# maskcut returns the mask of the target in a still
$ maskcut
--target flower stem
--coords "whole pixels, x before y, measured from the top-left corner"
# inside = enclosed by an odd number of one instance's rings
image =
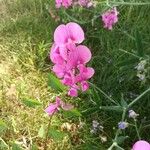
[[[54,115],[50,116],[49,121],[47,128],[46,137],[45,136],[44,146],[44,150],[47,150],[47,146],[48,136],[49,130],[51,123],[51,121],[53,116]]]
[[[139,141],[141,139],[137,126],[137,122],[135,118],[134,120],[135,124],[135,127],[137,134]]]
[[[145,91],[131,102],[128,106],[129,109],[132,105],[133,105],[142,97],[147,93],[150,92],[150,88],[149,88]]]

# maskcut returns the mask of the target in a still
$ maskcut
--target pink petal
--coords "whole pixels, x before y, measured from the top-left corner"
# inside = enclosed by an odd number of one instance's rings
[[[84,81],[89,79],[93,76],[95,72],[93,68],[89,67],[86,68],[84,65],[79,65],[79,69],[80,73],[76,76],[76,82],[79,82]]]
[[[69,96],[73,97],[77,97],[78,96],[78,92],[77,89],[73,88],[71,88],[68,93]]]
[[[68,56],[68,50],[65,45],[59,47],[61,57],[65,60],[67,60]]]
[[[89,61],[91,58],[91,54],[90,50],[85,46],[81,45],[79,46],[78,46],[70,52],[69,56],[68,57],[68,64],[73,67],[75,67],[80,64],[84,64],[88,62],[89,62]]]
[[[54,65],[52,70],[54,70],[52,71],[56,73],[54,74],[56,74],[58,78],[62,78],[64,76],[65,70],[65,65],[56,64]]]
[[[74,76],[73,78],[70,74],[66,74],[63,79],[62,82],[62,83],[66,85],[71,86],[74,84]]]
[[[68,36],[68,32],[66,27],[63,23],[62,25],[59,25],[56,29],[54,33],[54,40],[57,45],[62,45],[66,43],[68,38],[70,38]]]
[[[81,83],[81,88],[83,92],[89,89],[89,85],[88,82],[84,81],[82,82]]]
[[[48,115],[52,115],[58,111],[57,106],[56,104],[50,104],[45,110],[46,113],[48,113]]]
[[[66,8],[67,8],[72,5],[72,0],[63,0],[63,1],[62,5]]]
[[[62,103],[61,107],[63,108],[61,109],[67,110],[65,111],[70,110],[74,108],[74,106],[70,104]]]
[[[52,62],[58,64],[62,64],[64,61],[59,52],[59,47],[55,44],[53,44],[50,52],[50,58]]]
[[[150,144],[147,142],[143,140],[139,140],[141,141],[137,141],[133,146],[132,150],[150,150]]]
[[[62,100],[58,97],[56,97],[56,103],[57,107],[60,107],[61,105]]]
[[[84,73],[86,80],[91,78],[94,74],[95,72],[93,68],[89,67],[87,67],[87,70],[85,74]]]
[[[90,61],[91,57],[91,53],[89,49],[85,46],[84,45],[80,45],[76,48],[77,54],[78,52],[78,56],[80,60],[81,61],[83,62],[81,63],[86,63]]]
[[[84,35],[84,31],[82,29],[77,23],[71,22],[66,25],[70,38],[76,43],[81,44],[79,43],[83,42],[84,38],[85,39]]]

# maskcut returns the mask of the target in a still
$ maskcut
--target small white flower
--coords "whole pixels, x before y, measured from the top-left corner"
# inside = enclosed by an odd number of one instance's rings
[[[95,120],[94,119],[92,123],[94,124],[92,124],[93,128],[97,128],[99,126],[99,122]]]
[[[137,76],[141,82],[142,81],[145,80],[145,74],[142,74],[138,73]]]
[[[133,118],[134,119],[138,116],[140,115],[138,114],[136,114],[135,111],[131,110],[129,110],[129,118]]]
[[[146,63],[147,63],[146,60],[144,60],[140,61],[140,62],[135,68],[139,71],[144,71]]]

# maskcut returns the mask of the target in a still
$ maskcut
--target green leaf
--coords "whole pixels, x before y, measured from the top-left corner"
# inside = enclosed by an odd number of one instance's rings
[[[22,100],[23,104],[24,104],[29,107],[35,108],[35,107],[43,105],[42,104],[42,103],[36,100],[30,99],[24,99]]]
[[[60,80],[53,75],[49,73],[48,76],[48,84],[49,86],[57,91],[61,91],[61,92],[65,90],[66,88],[60,81]]]
[[[91,90],[90,97],[92,100],[93,101],[98,105],[101,105],[101,101],[102,103],[100,96],[100,95],[96,89],[94,88]]]
[[[101,111],[102,110],[113,111],[122,111],[124,109],[120,106],[101,106],[99,107]]]
[[[83,111],[82,112],[83,116],[86,116],[96,112],[99,111],[99,107],[96,106],[96,107],[89,108]]]
[[[143,57],[144,54],[143,51],[144,53],[143,48],[142,39],[141,35],[137,29],[136,28],[135,37],[135,43],[136,41],[135,45],[136,43],[136,48],[139,56],[142,57]]]
[[[44,125],[41,125],[41,126],[38,132],[38,136],[42,138],[45,138],[46,134],[45,129],[46,129]]]
[[[63,140],[63,139],[67,134],[56,129],[52,128],[50,128],[48,134],[49,137],[56,141],[58,141]]]
[[[124,141],[128,138],[130,137],[126,136],[119,136],[116,140],[116,142],[120,145],[121,143],[122,145]]]
[[[67,118],[79,117],[82,116],[80,112],[76,109],[74,109],[67,111],[63,111],[64,116]]]
[[[6,131],[7,127],[6,123],[2,120],[0,118],[0,135],[1,135]]]
[[[123,96],[122,94],[121,101],[121,106],[124,106],[122,107],[127,108],[128,106],[127,102],[124,100]]]

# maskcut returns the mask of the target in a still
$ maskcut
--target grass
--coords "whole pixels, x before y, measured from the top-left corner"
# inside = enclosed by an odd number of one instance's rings
[[[0,150],[11,149],[16,150],[18,146],[27,149],[43,149],[44,144],[43,131],[48,123],[48,119],[43,110],[51,100],[52,102],[58,93],[48,86],[48,78],[47,76],[50,71],[51,64],[48,56],[50,47],[53,41],[53,33],[57,25],[61,23],[66,23],[70,21],[78,22],[84,29],[86,36],[84,44],[91,48],[93,56],[92,60],[90,64],[95,69],[96,73],[94,77],[91,81],[94,84],[86,94],[82,94],[77,100],[72,100],[61,93],[58,94],[61,95],[76,106],[82,114],[82,117],[78,116],[72,119],[66,118],[61,114],[52,119],[52,123],[54,128],[60,131],[63,123],[67,122],[71,127],[71,131],[64,132],[69,136],[64,137],[62,132],[58,133],[51,133],[55,140],[49,139],[47,143],[49,150],[57,149],[68,150],[72,149],[87,150],[107,149],[111,144],[117,129],[117,124],[121,118],[121,112],[109,108],[103,111],[98,108],[101,106],[110,106],[114,105],[110,99],[114,99],[116,103],[120,104],[124,102],[129,103],[149,88],[149,56],[150,46],[149,42],[150,26],[150,19],[149,15],[150,5],[119,5],[119,22],[111,32],[103,29],[99,16],[107,7],[101,3],[96,9],[88,9],[75,8],[67,10],[61,9],[57,12],[52,6],[53,1],[43,0],[44,1],[28,0],[1,0],[0,5],[1,12],[0,35],[0,100]],[[150,136],[149,127],[150,115],[149,106],[150,108],[149,95],[147,92],[132,108],[140,115],[138,118],[138,123],[141,138],[149,140]],[[127,149],[127,144],[130,148],[132,143],[137,140],[136,130],[132,126],[122,133],[123,136],[127,135],[129,136],[122,145]],[[141,60],[147,60],[146,70],[147,70],[144,82],[138,80],[136,67]],[[90,130],[92,125],[92,120],[98,120],[105,130],[95,135],[90,134]],[[35,108],[27,107],[26,102],[31,100],[37,102],[42,105]],[[107,141],[103,143],[100,137],[107,136]],[[85,124],[81,130],[78,126],[81,122]],[[131,3],[136,1],[127,1]],[[127,119],[132,123],[132,120]],[[60,21],[58,18],[60,15]]]

